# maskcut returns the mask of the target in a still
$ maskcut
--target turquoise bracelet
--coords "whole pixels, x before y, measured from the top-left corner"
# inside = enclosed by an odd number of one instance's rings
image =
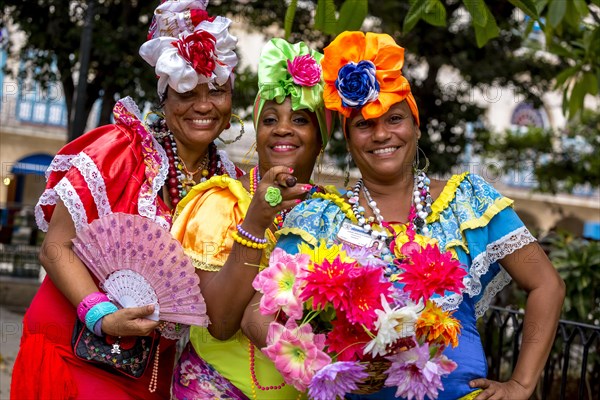
[[[104,301],[97,304],[92,307],[87,313],[85,317],[85,322],[86,326],[89,330],[93,332],[96,324],[99,320],[105,316],[110,314],[116,312],[118,309],[116,305],[108,301]]]

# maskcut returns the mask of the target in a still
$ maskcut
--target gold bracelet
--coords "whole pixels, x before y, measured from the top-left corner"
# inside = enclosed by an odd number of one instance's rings
[[[258,243],[247,239],[242,237],[237,233],[239,232],[232,232],[232,236],[235,241],[240,244],[247,247],[261,250],[266,248],[267,247],[267,243]]]

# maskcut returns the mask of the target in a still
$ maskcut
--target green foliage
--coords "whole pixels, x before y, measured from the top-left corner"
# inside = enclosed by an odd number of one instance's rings
[[[589,110],[581,114],[580,120],[570,122],[564,131],[543,130],[538,128],[530,128],[523,132],[508,131],[503,135],[490,135],[485,137],[484,156],[496,159],[501,169],[507,172],[511,171],[528,170],[536,177],[538,191],[555,193],[562,192],[572,192],[576,186],[588,184],[595,188],[600,187],[600,137],[598,133],[600,129],[600,112]]]
[[[566,233],[559,233],[545,240],[549,248],[549,257],[562,278],[565,282],[567,291],[563,308],[562,318],[569,320],[598,325],[600,321],[600,242],[587,240],[573,237]]]

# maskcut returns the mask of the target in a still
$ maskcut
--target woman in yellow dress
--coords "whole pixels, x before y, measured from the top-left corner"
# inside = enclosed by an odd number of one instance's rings
[[[179,240],[194,263],[201,280],[200,284],[211,323],[207,329],[192,326],[189,341],[175,369],[172,392],[176,399],[209,398],[258,399],[280,399],[295,398],[298,394],[293,387],[286,385],[272,363],[251,345],[239,329],[244,310],[255,293],[252,282],[274,242],[272,232],[279,229],[288,211],[316,188],[309,182],[317,157],[325,146],[332,129],[333,117],[324,109],[322,96],[323,84],[320,63],[322,55],[302,43],[291,44],[282,39],[273,39],[263,47],[258,68],[259,91],[255,101],[253,119],[257,134],[258,165],[239,180],[226,177],[217,177],[197,185],[179,204],[172,230],[174,237]]]

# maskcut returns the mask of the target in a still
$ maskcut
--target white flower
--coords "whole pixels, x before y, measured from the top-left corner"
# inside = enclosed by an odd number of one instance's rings
[[[374,357],[387,354],[387,347],[392,344],[397,340],[401,338],[413,336],[415,332],[415,326],[418,316],[418,312],[422,307],[418,304],[410,304],[403,307],[397,306],[392,309],[386,299],[384,295],[381,295],[383,310],[375,310],[378,318],[374,325],[377,330],[377,336],[367,344],[363,352],[365,354],[369,353]]]

